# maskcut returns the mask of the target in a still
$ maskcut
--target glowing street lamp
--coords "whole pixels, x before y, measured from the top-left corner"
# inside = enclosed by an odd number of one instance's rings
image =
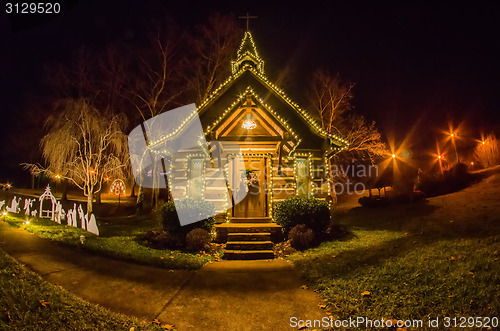
[[[451,132],[450,135],[454,149],[456,158],[456,162],[458,163],[460,162],[457,149],[455,139],[457,136],[457,134],[453,132]]]
[[[394,154],[392,154],[392,158],[395,159],[396,157],[396,155]]]

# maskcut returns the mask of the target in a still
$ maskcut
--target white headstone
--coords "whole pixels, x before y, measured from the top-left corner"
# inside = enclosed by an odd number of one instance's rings
[[[77,227],[77,218],[76,220],[77,215],[76,212],[77,214],[76,208],[77,210],[76,204],[75,202],[73,209],[69,209],[67,213],[67,225],[70,226]]]
[[[85,230],[86,230],[87,226],[87,215],[85,215],[83,209],[81,205],[79,205],[78,209],[78,213],[80,220],[81,224],[81,228]]]
[[[60,224],[61,224],[61,219],[64,219],[65,213],[64,208],[63,210],[62,205],[60,201],[58,201],[56,207],[55,212],[54,221]]]
[[[99,235],[99,231],[97,225],[95,217],[93,214],[92,215],[91,213],[89,223],[88,221],[87,231],[92,233],[96,235]],[[88,218],[88,215],[87,216]]]
[[[25,215],[30,216],[31,214],[31,208],[34,200],[27,198],[29,199],[25,199],[24,207]]]

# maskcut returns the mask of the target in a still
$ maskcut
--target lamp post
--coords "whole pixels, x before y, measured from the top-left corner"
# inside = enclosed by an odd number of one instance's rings
[[[53,177],[55,178],[55,183],[54,187],[55,185],[54,193],[57,193],[57,184],[59,180],[61,177],[61,176],[57,174]]]
[[[456,145],[455,138],[457,136],[456,133],[452,132],[451,131],[450,135],[454,149],[456,158],[456,162],[458,163],[460,162],[458,153]]]
[[[439,154],[437,157],[438,160],[441,173],[443,173],[443,169],[442,162],[444,159],[444,157],[443,156]]]

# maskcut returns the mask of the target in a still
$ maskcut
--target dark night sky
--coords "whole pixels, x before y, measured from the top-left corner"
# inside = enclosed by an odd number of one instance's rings
[[[30,29],[25,25],[41,18],[24,17],[20,21],[10,22],[5,14],[0,14],[0,80],[2,89],[0,93],[1,129],[1,181],[9,178],[8,173],[19,163],[25,161],[8,142],[13,125],[23,121],[23,112],[42,85],[42,64],[68,60],[76,48],[83,44],[101,47],[112,41],[128,37],[140,38],[147,24],[153,19],[163,19],[169,16],[183,29],[204,23],[212,12],[231,13],[237,16],[248,12],[259,17],[250,23],[258,49],[266,62],[266,71],[271,79],[275,80],[286,72],[285,90],[298,101],[304,100],[311,74],[318,67],[326,68],[346,79],[356,83],[354,104],[356,111],[377,122],[382,132],[401,141],[412,127],[416,128],[412,141],[415,151],[432,148],[438,129],[445,129],[449,119],[456,125],[463,121],[470,137],[479,137],[480,132],[499,131],[500,49],[500,3],[483,1],[474,3],[403,1],[394,2],[372,1],[370,5],[354,1],[304,2],[299,4],[283,1],[270,4],[260,1],[228,2],[216,1],[103,1],[88,0],[67,2],[62,15],[50,21],[40,22]]]

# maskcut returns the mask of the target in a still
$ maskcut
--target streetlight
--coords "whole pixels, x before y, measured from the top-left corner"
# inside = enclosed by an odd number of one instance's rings
[[[452,132],[451,131],[450,135],[454,149],[456,157],[457,164],[458,163],[460,162],[457,149],[455,139],[456,135],[457,137],[456,133]]]
[[[55,186],[54,193],[57,193],[57,186],[58,180],[62,177],[58,174],[57,174],[54,176],[55,180]]]
[[[436,156],[437,161],[439,165],[440,172],[443,173],[444,173],[443,166],[443,162],[445,159],[443,155],[441,154],[440,153],[438,149],[438,154]]]

